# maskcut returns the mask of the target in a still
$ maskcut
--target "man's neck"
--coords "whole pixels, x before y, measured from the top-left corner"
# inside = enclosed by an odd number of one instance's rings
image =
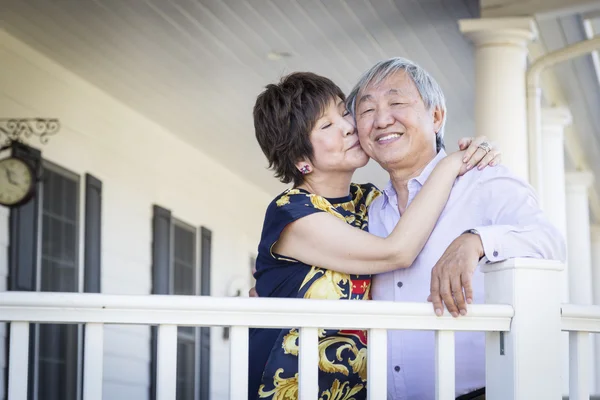
[[[408,182],[412,179],[418,177],[432,160],[437,156],[434,154],[430,157],[422,157],[419,162],[407,167],[401,167],[394,169],[388,170],[392,184],[397,195],[398,201],[398,207],[401,214],[404,212],[407,206],[409,193],[408,188]]]

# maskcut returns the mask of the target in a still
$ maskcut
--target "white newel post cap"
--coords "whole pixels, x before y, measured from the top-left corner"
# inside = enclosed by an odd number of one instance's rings
[[[487,263],[480,266],[482,272],[487,273],[498,272],[504,270],[536,270],[559,271],[564,270],[564,263],[557,260],[548,260],[529,258],[516,258],[514,259],[510,259],[502,262],[494,263]]]

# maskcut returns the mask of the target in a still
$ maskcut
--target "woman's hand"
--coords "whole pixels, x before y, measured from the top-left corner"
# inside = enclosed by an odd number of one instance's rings
[[[465,172],[471,169],[476,165],[478,170],[482,170],[487,166],[493,166],[498,165],[501,161],[501,152],[493,146],[485,136],[479,136],[475,138],[469,137],[460,139],[458,143],[460,150],[465,150],[462,161],[465,163]],[[464,174],[463,168],[460,175]]]
[[[448,164],[452,168],[456,168],[457,176],[461,176],[477,165],[477,169],[481,170],[488,166],[494,166],[499,164],[501,160],[501,152],[493,147],[487,140],[486,136],[481,136],[476,138],[464,138],[459,141],[459,146],[460,150],[447,156],[444,164]]]

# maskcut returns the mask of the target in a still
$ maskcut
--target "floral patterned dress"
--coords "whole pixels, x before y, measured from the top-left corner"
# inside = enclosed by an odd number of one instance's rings
[[[359,229],[366,230],[368,225],[367,208],[380,193],[372,184],[352,184],[349,196],[341,198],[326,198],[312,194],[302,189],[289,189],[274,199],[267,209],[257,260],[256,289],[261,297],[281,297],[344,300],[370,300],[371,275],[351,275],[308,265],[293,259],[271,252],[286,225],[300,218],[319,212],[326,212]],[[250,329],[249,400],[269,399],[274,400],[296,400],[298,396],[298,369],[299,329]],[[361,400],[366,398],[367,358],[367,331],[339,330],[320,329],[319,334],[319,400]]]

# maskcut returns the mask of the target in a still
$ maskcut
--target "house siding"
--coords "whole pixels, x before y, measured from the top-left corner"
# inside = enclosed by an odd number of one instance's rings
[[[198,227],[203,226],[213,231],[211,293],[214,297],[227,295],[229,283],[236,277],[251,280],[247,257],[255,254],[265,209],[272,197],[233,173],[207,155],[177,138],[174,134],[161,127],[6,33],[0,30],[0,117],[44,117],[61,119],[61,131],[42,146],[35,137],[28,142],[41,150],[44,158],[84,177],[89,172],[102,181],[102,249],[101,282],[102,294],[151,294],[152,205],[157,204],[171,209],[174,216]],[[103,399],[118,400],[143,399],[148,397],[150,370],[150,329],[146,326],[105,326]],[[228,395],[228,361],[229,343],[222,339],[222,328],[211,328],[211,399],[225,399]],[[7,290],[8,210],[0,208],[0,290]],[[5,348],[0,344],[0,399],[5,393]],[[0,340],[4,343],[7,329],[0,325]]]

